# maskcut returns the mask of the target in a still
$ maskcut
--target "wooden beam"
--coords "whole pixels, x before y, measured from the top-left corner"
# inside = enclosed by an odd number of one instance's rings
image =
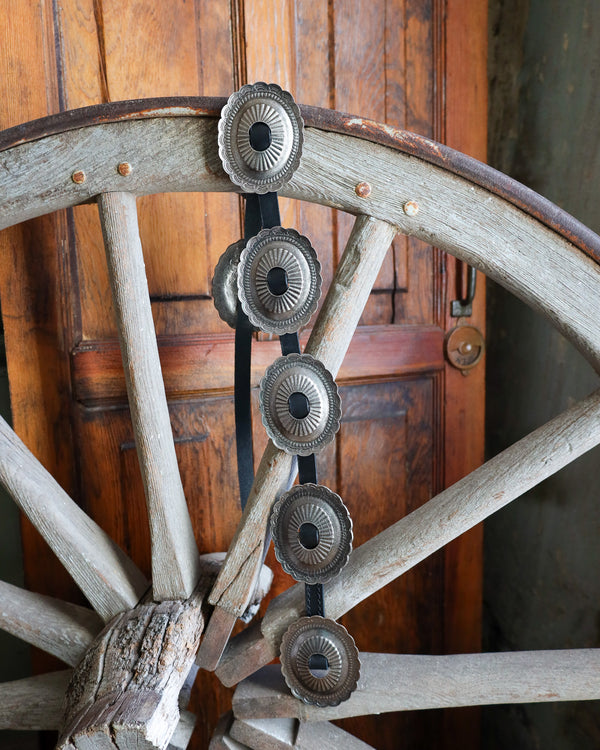
[[[367,744],[340,728],[326,721],[308,723],[286,718],[264,719],[247,718],[233,721],[230,731],[230,736],[254,750],[341,750],[373,750],[372,746]]]
[[[151,534],[153,595],[156,600],[186,599],[190,596],[198,580],[199,572],[198,552],[180,478],[162,375],[139,234],[135,196],[129,193],[107,193],[99,196],[98,201],[112,293],[116,314],[136,445],[146,497]]]
[[[135,606],[147,589],[147,581],[141,572],[104,531],[81,510],[25,446],[4,420],[0,418],[0,482],[45,539],[100,616],[106,621],[119,612]]]
[[[599,277],[600,240],[597,235],[533,192],[477,162],[420,137],[357,118],[342,119],[328,132],[319,127],[328,113],[318,112],[318,118],[306,129],[301,166],[280,194],[299,200],[320,203],[355,214],[366,213],[396,225],[402,233],[417,237],[471,264],[543,314],[600,370],[600,332],[596,323],[600,314]],[[127,155],[137,166],[128,179],[129,190],[138,195],[170,191],[230,191],[234,189],[215,155],[217,118],[179,116],[192,113],[176,107],[161,109],[160,104],[132,119],[128,111],[121,121],[69,130],[74,121],[62,123],[66,132],[40,131],[32,141],[20,143],[21,133],[2,154],[5,171],[0,176],[0,228],[85,201],[101,193],[121,189],[123,179],[113,167]],[[81,186],[69,180],[74,163],[84,165],[87,179]],[[372,187],[368,199],[357,194],[355,186],[364,181]],[[418,215],[403,211],[407,200],[419,205]]]
[[[357,689],[348,700],[334,707],[321,708],[306,704],[292,696],[277,665],[266,666],[241,683],[234,694],[233,709],[236,718],[246,721],[264,719],[297,719],[303,722],[321,722],[362,715],[399,711],[495,704],[592,700],[600,698],[600,649],[514,652],[435,656],[360,653],[361,673]]]
[[[72,675],[72,670],[65,670],[0,684],[0,730],[54,730],[58,728],[62,712],[65,693]]]
[[[328,616],[336,619],[363,600],[455,538],[559,470],[600,442],[600,391],[596,391],[549,422],[531,433],[413,512],[353,551],[348,564],[337,578],[324,585]],[[261,624],[229,645],[218,671],[219,678],[227,685],[235,684],[277,656],[283,632],[304,612],[304,591],[302,585],[295,585],[272,601]]]
[[[190,741],[196,724],[197,718],[194,714],[189,711],[181,711],[180,720],[170,741],[167,750],[186,750]]]
[[[291,485],[295,472],[292,456],[278,449],[270,441],[260,463],[246,507],[223,566],[208,600],[215,608],[199,653],[199,665],[207,669],[214,669],[217,665],[236,620],[243,612],[254,588],[257,572],[262,561],[269,513],[274,500]],[[356,221],[305,350],[309,354],[320,360],[335,378],[340,367],[386,253],[397,230],[391,224],[360,215]]]
[[[209,750],[248,750],[248,746],[246,746],[230,737],[230,729],[234,719],[231,710],[221,716],[211,739],[209,746]]]
[[[82,658],[87,648],[102,628],[103,622],[99,615],[90,609],[39,594],[30,592],[0,580],[0,628],[25,641],[57,657],[70,666],[75,666]]]

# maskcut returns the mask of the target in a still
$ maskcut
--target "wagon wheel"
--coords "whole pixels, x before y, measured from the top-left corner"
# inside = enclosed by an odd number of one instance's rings
[[[274,659],[286,628],[304,613],[304,591],[298,584],[275,598],[263,619],[229,641],[231,626],[251,602],[262,560],[264,532],[272,500],[287,483],[292,459],[270,443],[263,456],[245,512],[220,573],[213,559],[199,560],[176,463],[151,316],[136,217],[135,196],[163,191],[232,191],[233,187],[221,168],[216,149],[217,115],[224,101],[191,99],[131,102],[64,113],[0,134],[0,228],[89,200],[98,201],[151,528],[152,588],[125,554],[70,499],[3,421],[0,425],[0,480],[38,529],[94,607],[86,609],[1,584],[1,626],[76,668],[0,685],[0,729],[61,729],[60,747],[186,747],[192,729],[178,702],[188,672],[193,674],[205,618],[210,617],[199,660],[231,686]],[[301,166],[280,194],[344,210],[358,217],[306,349],[336,375],[389,244],[397,231],[425,240],[479,269],[547,316],[598,370],[600,361],[600,238],[548,202],[502,175],[462,155],[414,135],[355,118],[304,107],[305,141]],[[235,695],[236,724],[222,727],[217,744],[230,735],[259,748],[274,725],[247,720],[275,717],[324,719],[394,710],[530,701],[600,698],[599,650],[447,656],[384,656],[363,653],[359,689],[337,707],[313,708],[289,696],[270,667],[245,681]],[[335,619],[423,559],[600,442],[600,395],[598,391],[535,431],[354,551],[342,573],[324,586],[329,616]],[[128,177],[128,193],[113,166],[127,155],[139,166]],[[315,747],[315,729],[297,736],[295,747]],[[73,163],[85,166],[86,182],[71,180]],[[354,189],[362,182],[371,186],[370,193]],[[67,690],[67,712],[60,710]]]

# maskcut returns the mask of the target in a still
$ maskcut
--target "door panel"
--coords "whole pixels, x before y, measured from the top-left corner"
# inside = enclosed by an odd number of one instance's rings
[[[103,101],[166,95],[227,95],[247,80],[275,81],[292,91],[298,102],[350,111],[437,138],[481,158],[485,152],[485,3],[475,0],[343,0],[288,1],[130,0],[9,0],[11,24],[0,48],[10,52],[0,59],[0,128],[39,116]],[[0,294],[2,299],[14,423],[18,433],[80,504],[149,572],[149,540],[142,486],[134,446],[96,206],[86,205],[2,233]],[[398,236],[383,265],[340,375],[344,414],[339,436],[319,458],[320,480],[341,494],[351,511],[358,545],[482,462],[483,366],[466,377],[443,362],[443,333],[457,322],[448,317],[449,302],[462,291],[455,261],[417,240]],[[200,551],[226,550],[238,522],[233,413],[233,333],[217,316],[210,296],[212,271],[223,250],[241,234],[241,207],[237,195],[151,195],[138,200],[141,235],[179,465]],[[476,530],[407,574],[343,618],[362,650],[431,653],[478,650],[480,622],[480,532]],[[379,748],[414,747],[477,747],[477,715],[433,712],[351,720],[347,726]],[[307,235],[318,252],[327,287],[351,229],[353,216],[285,199],[281,221]],[[33,589],[79,601],[80,596],[31,526],[23,524],[27,584]],[[230,695],[211,674],[201,674],[190,707],[201,717],[192,747],[205,748],[219,713],[229,708]],[[258,458],[266,441],[256,406],[258,382],[266,366],[278,355],[278,343],[260,335],[254,343],[253,384],[255,453]],[[275,572],[274,595],[291,584],[270,553],[268,559]],[[483,327],[483,295],[478,291],[473,322]],[[52,661],[37,653],[34,667],[47,670]]]

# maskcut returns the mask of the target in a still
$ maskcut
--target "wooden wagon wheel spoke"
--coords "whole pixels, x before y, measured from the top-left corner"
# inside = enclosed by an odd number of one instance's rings
[[[112,192],[100,195],[98,200],[113,298],[117,318],[120,341],[136,445],[146,497],[151,534],[153,595],[156,600],[184,599],[190,596],[198,580],[199,572],[198,554],[178,467],[155,334],[137,219],[136,198],[133,194]]]
[[[4,683],[0,683],[0,729],[35,730],[53,730],[58,728],[62,713],[65,692],[72,674],[72,670],[66,670]]]
[[[148,584],[142,573],[105,532],[82,511],[26,447],[4,420],[0,418],[0,482],[16,503],[36,527],[85,595],[97,613],[106,621],[117,613],[136,605],[147,589]]]
[[[0,580],[0,628],[13,635],[57,657],[70,666],[75,666],[81,659],[86,650],[103,626],[102,620],[93,610],[46,596],[30,592]]]
[[[254,589],[256,575],[263,558],[263,548],[269,513],[274,498],[289,487],[293,462],[292,456],[276,448],[270,441],[263,455],[244,513],[222,569],[209,598],[215,608],[200,649],[198,663],[206,669],[214,669],[217,665],[236,620],[243,612]],[[305,350],[320,361],[336,377],[386,253],[397,230],[389,223],[360,215],[356,221]]]
[[[236,718],[244,720],[265,718],[294,717],[302,721],[319,722],[375,713],[494,704],[600,699],[600,649],[569,650],[471,654],[437,656],[361,653],[361,676],[357,689],[349,699],[337,706],[322,708],[305,704],[291,695],[277,665],[264,667],[239,685],[233,697],[233,711]]]
[[[368,750],[372,747],[338,727],[326,721],[306,723],[300,723],[294,719],[253,719],[249,717],[244,720],[234,719],[233,713],[229,712],[221,717],[208,750],[292,750],[337,750],[342,747],[348,750]]]

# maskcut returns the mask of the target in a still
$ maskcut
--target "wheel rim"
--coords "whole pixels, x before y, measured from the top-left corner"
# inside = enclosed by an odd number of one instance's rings
[[[596,369],[600,369],[600,336],[596,322],[600,317],[600,273],[596,262],[600,254],[600,240],[582,229],[559,211],[545,212],[542,221],[535,216],[545,204],[533,200],[524,211],[527,194],[500,178],[501,187],[490,190],[485,181],[493,178],[487,171],[483,177],[473,161],[456,159],[448,165],[441,156],[432,157],[432,146],[423,147],[419,160],[414,158],[419,141],[396,137],[396,143],[378,143],[369,149],[368,165],[364,157],[365,141],[340,120],[336,130],[307,129],[303,161],[295,177],[283,193],[291,197],[341,207],[352,213],[371,216],[413,236],[424,239],[484,271],[544,314],[583,353]],[[31,138],[29,142],[10,147],[12,135],[4,133],[4,157],[35,167],[53,138],[57,143],[66,138],[75,150],[89,147],[90,127],[113,143],[124,143],[146,130],[181,139],[184,155],[195,146],[191,130],[208,131],[216,129],[215,118],[193,116],[189,106],[170,111],[163,104],[161,117],[152,118],[145,114],[98,125],[101,107],[83,118],[82,129]],[[43,213],[48,207],[49,186],[55,185],[49,206],[52,210],[76,204],[90,196],[113,192],[116,177],[99,168],[94,179],[83,187],[72,182],[65,188],[60,163],[51,176],[41,175],[38,185],[25,184],[26,170],[12,182],[0,210],[0,227]],[[179,161],[151,176],[142,172],[130,183],[133,193],[154,192],[165,188],[227,191],[233,188],[215,166],[214,153],[199,154],[200,170],[184,169]],[[528,449],[539,443],[548,445],[558,424],[570,441],[578,440],[574,451],[555,444],[556,466],[598,443],[600,399],[594,395],[574,408],[526,444]],[[262,636],[266,645],[262,659],[281,638],[284,621],[295,615],[297,594],[292,590],[275,600],[262,624]],[[245,669],[230,671],[233,661],[243,662],[243,652],[233,644],[219,674],[226,679],[241,676]],[[326,178],[320,174],[318,156],[325,150],[331,153],[336,168]],[[452,492],[446,494],[424,513],[440,513],[440,507],[454,508]],[[364,549],[355,551],[355,573],[360,563],[367,568],[377,564]],[[502,219],[491,230],[481,213],[483,204]],[[489,513],[482,510],[452,532],[461,533]],[[354,187],[367,181],[372,187],[367,198],[360,197]],[[356,603],[356,593],[333,607],[336,612]],[[140,596],[144,585],[138,578],[130,604]],[[396,174],[403,174],[402,189],[392,189]],[[341,588],[347,579],[332,583],[329,595],[335,600],[334,587]],[[182,585],[179,599],[190,595],[190,583]],[[185,120],[192,128],[183,140],[180,131]],[[409,200],[420,207],[417,213],[404,209]],[[581,287],[589,304],[580,310]],[[536,483],[556,467],[535,474]],[[541,270],[538,247],[545,248]],[[45,125],[47,131],[57,126],[49,119]],[[369,134],[369,125],[362,121],[360,127]],[[518,497],[528,483],[521,483]],[[470,484],[481,481],[481,473]]]

